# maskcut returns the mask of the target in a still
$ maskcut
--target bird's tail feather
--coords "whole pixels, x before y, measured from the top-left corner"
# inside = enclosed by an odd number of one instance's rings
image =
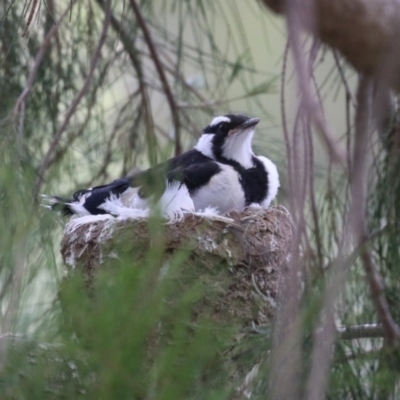
[[[42,198],[45,202],[45,204],[41,204],[41,206],[52,210],[60,213],[66,216],[71,216],[77,213],[72,209],[70,204],[74,201],[72,200],[50,195],[42,194],[41,196]]]

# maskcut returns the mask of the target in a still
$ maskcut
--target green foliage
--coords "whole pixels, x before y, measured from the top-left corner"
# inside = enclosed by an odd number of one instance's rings
[[[99,398],[142,398],[148,396],[161,399],[184,398],[206,398],[217,390],[218,396],[222,396],[225,389],[219,385],[221,371],[216,368],[211,376],[211,382],[205,379],[208,364],[222,364],[217,351],[222,351],[224,346],[221,334],[210,322],[200,321],[192,322],[192,308],[201,297],[201,289],[194,287],[182,293],[177,293],[176,278],[171,277],[171,271],[162,276],[158,267],[151,263],[133,265],[127,258],[110,269],[101,272],[89,290],[92,296],[88,297],[87,286],[78,275],[64,284],[62,290],[62,301],[65,314],[69,320],[62,333],[75,334],[81,351],[84,349],[87,355],[87,373],[96,375],[96,384],[88,388],[88,397]]]
[[[57,318],[59,329],[57,336],[62,346],[45,351],[34,344],[21,346],[4,373],[0,387],[5,398],[24,398],[33,393],[39,398],[63,398],[85,392],[85,398],[102,399],[123,398],[153,398],[162,399],[191,398],[195,399],[226,398],[230,391],[226,385],[228,374],[227,362],[222,355],[227,348],[234,331],[234,327],[219,326],[203,311],[199,317],[193,311],[204,296],[204,284],[195,279],[196,273],[182,285],[183,259],[170,262],[167,267],[160,268],[154,257],[139,264],[133,262],[131,249],[125,256],[120,253],[122,259],[102,268],[92,281],[85,281],[78,270],[61,283],[59,294],[62,312]],[[195,271],[195,265],[185,267]]]

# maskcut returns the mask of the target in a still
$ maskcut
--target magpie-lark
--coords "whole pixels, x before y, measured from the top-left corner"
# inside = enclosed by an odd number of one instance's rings
[[[252,148],[252,140],[255,127],[261,120],[243,115],[227,114],[229,115],[215,117],[204,130],[194,149],[173,158],[163,163],[138,173],[132,177],[118,179],[108,184],[78,191],[73,194],[72,199],[66,199],[56,196],[44,196],[50,204],[49,208],[60,211],[65,215],[77,215],[82,216],[108,214],[130,218],[147,217],[154,204],[165,215],[170,218],[181,216],[186,212],[202,212],[210,210],[220,214],[233,210],[240,210],[248,206],[263,208],[267,208],[275,197],[279,187],[279,177],[275,164],[266,157],[254,155]]]

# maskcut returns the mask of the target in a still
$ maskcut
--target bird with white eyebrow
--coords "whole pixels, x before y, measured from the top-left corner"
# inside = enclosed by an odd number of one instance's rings
[[[267,208],[278,193],[279,177],[275,164],[266,157],[254,155],[252,148],[252,140],[256,126],[260,120],[237,114],[228,115],[215,117],[204,130],[194,149],[173,158],[130,177],[118,179],[108,184],[78,191],[73,194],[72,199],[67,199],[56,196],[45,196],[51,209],[60,211],[63,215],[74,215],[83,216],[108,214],[125,218],[142,218],[148,216],[152,208],[156,207],[170,220],[188,213],[199,213],[209,210],[222,214],[234,210],[242,210],[247,207]]]

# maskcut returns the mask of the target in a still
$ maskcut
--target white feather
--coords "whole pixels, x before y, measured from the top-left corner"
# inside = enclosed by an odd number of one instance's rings
[[[229,117],[223,116],[218,116],[214,118],[210,124],[210,126],[214,126],[222,122],[225,122],[230,123],[231,121]]]
[[[137,188],[128,188],[120,197],[122,203],[125,207],[132,208],[142,209],[145,210],[149,208],[151,203],[151,199],[149,199],[143,198],[139,196],[139,192],[140,188],[135,187]]]
[[[180,210],[188,212],[194,212],[195,208],[193,201],[188,191],[187,186],[178,181],[174,181],[167,184],[167,187],[159,201],[159,205],[162,213],[168,215],[176,210]]]
[[[268,174],[268,193],[266,199],[262,203],[262,208],[268,208],[271,202],[277,195],[280,184],[278,171],[276,166],[271,160],[266,157],[262,156],[258,156],[258,159],[263,163]]]
[[[257,203],[251,203],[247,208],[261,209],[264,207],[261,204]]]
[[[91,194],[90,192],[84,194],[79,198],[79,202],[77,202],[65,203],[65,204],[69,206],[73,212],[80,216],[86,216],[93,215],[82,205],[84,204],[86,200]],[[64,203],[54,196],[51,196],[43,194],[40,196],[51,206],[44,205],[44,207],[49,208],[54,205],[58,203]]]
[[[113,215],[107,214],[99,214],[97,215],[89,215],[80,217],[72,218],[66,226],[65,228],[65,232],[66,234],[70,234],[76,229],[83,225],[106,220],[114,219]]]
[[[193,147],[204,155],[213,159],[215,158],[214,155],[212,148],[213,147],[212,142],[214,135],[212,134],[203,134],[199,139],[195,147]]]
[[[195,213],[199,215],[201,215],[200,214],[205,217],[211,217],[219,215],[221,215],[218,210],[217,208],[210,206],[208,208],[207,206],[204,210],[200,210]]]
[[[202,187],[193,194],[193,202],[196,210],[203,210],[211,206],[216,209],[222,214],[232,210],[240,210],[244,208],[245,204],[245,198],[243,190],[239,180],[239,173],[231,166],[218,163],[221,170],[221,172],[214,175],[206,185]]]
[[[241,132],[235,133],[228,137],[222,147],[222,153],[225,158],[236,161],[240,164],[247,169],[253,167],[253,163],[252,158],[253,154],[252,147],[252,140],[254,132],[253,128],[246,130]]]
[[[222,216],[215,207],[207,207],[203,210],[197,211],[193,214],[199,216],[203,218],[213,220],[231,223],[235,221],[234,220],[230,218]]]
[[[85,216],[92,215],[83,205],[88,197],[90,197],[91,193],[89,192],[84,194],[79,198],[79,202],[75,202],[67,203],[66,204],[70,206],[71,210],[73,211],[80,216]]]
[[[167,224],[173,224],[179,222],[183,220],[186,213],[193,213],[195,209],[193,201],[186,186],[178,181],[172,181],[174,182],[168,183],[165,191],[159,201],[158,207],[161,211],[162,215],[167,219]]]
[[[166,188],[158,203],[154,206],[154,211],[159,211],[167,219],[167,223],[176,223],[184,219],[184,213],[190,212],[194,212],[194,206],[193,201],[189,194],[187,187],[179,182],[166,183]],[[121,197],[111,196],[99,207],[122,220],[127,219],[139,219],[148,218],[151,211],[150,207],[151,201],[139,197],[137,188],[132,188],[125,192]]]
[[[149,208],[145,209],[138,208],[128,207],[123,204],[122,199],[112,195],[98,208],[100,208],[113,215],[118,217],[120,219],[142,219],[148,217],[150,212]]]
[[[189,213],[179,209],[178,210],[170,211],[169,214],[164,214],[164,217],[167,219],[166,224],[174,224],[180,222],[182,222],[185,217],[185,216]]]
[[[41,197],[48,203],[48,207],[47,205],[41,205],[47,208],[51,208],[52,205],[59,203],[59,200],[54,196],[43,194],[41,194]]]
[[[71,209],[72,211],[80,216],[87,216],[92,215],[81,203],[81,199],[79,203],[74,202],[72,203],[66,203]]]

